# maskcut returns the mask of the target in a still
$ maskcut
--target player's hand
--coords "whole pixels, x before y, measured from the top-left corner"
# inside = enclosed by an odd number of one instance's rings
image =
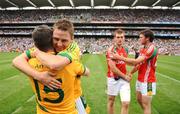
[[[132,78],[132,74],[130,73],[127,74],[127,75]]]
[[[52,90],[61,88],[61,83],[53,77],[51,76],[50,76],[49,72],[45,71],[47,72],[41,72],[40,76],[38,77],[40,77],[38,81],[39,81],[44,85],[48,87]]]
[[[56,70],[51,70],[48,72],[50,76],[54,77],[57,76],[57,72],[59,71]]]
[[[130,82],[132,78],[130,76],[126,75],[125,78],[126,81]]]

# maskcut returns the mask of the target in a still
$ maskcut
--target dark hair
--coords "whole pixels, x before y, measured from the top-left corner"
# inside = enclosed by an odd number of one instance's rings
[[[74,27],[72,22],[66,19],[61,19],[63,20],[59,20],[53,25],[53,29],[58,29],[64,31],[68,31],[70,34],[72,39],[73,37],[74,39]]]
[[[149,41],[152,42],[153,42],[154,38],[155,38],[154,35],[153,31],[149,29],[146,29],[140,32],[140,34],[142,34],[147,38],[149,38]]]
[[[53,33],[52,29],[46,25],[41,25],[37,27],[33,30],[32,35],[32,37],[34,41],[35,46],[40,50],[45,52],[51,49],[53,49],[52,37]]]

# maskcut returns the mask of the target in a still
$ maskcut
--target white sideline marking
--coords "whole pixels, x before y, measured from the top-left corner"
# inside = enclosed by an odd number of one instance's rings
[[[0,81],[5,81],[10,80],[16,77],[22,75],[20,74],[16,74],[18,75],[14,75],[8,78],[3,79]]]
[[[162,74],[158,72],[155,72],[160,75],[162,75],[160,76],[168,79],[169,79],[178,83],[180,83],[180,81],[170,77],[166,75]]]
[[[179,63],[173,62],[161,61],[157,61],[161,63],[162,62],[167,63],[178,64],[179,66]]]
[[[2,60],[4,61],[0,61],[0,64],[4,64],[2,63],[13,61],[11,60]]]
[[[19,73],[19,74],[14,75],[8,78],[7,78],[0,80],[1,81],[5,81],[15,78],[15,77],[23,75],[23,73]]]
[[[14,114],[20,111],[23,107],[22,105],[19,107],[13,112],[10,114]],[[28,99],[25,103],[32,101],[34,99],[35,95],[34,95]]]

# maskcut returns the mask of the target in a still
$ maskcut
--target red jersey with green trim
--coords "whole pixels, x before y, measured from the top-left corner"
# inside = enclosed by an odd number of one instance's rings
[[[155,44],[151,44],[149,47],[140,49],[140,56],[145,56],[145,58],[144,62],[143,62],[139,65],[138,76],[138,81],[143,82],[156,82],[155,69],[156,71],[156,65],[158,53],[158,49],[153,45]]]
[[[128,53],[126,49],[124,48],[116,48],[115,46],[111,46],[108,50],[106,54],[107,63],[108,65],[108,69],[107,76],[110,77],[116,77],[116,76],[111,70],[109,64],[109,62],[107,62],[111,59],[110,56],[111,58],[111,53],[116,52],[120,55],[126,57],[128,56]],[[125,62],[120,60],[115,60],[117,61],[114,61],[116,65],[116,66],[122,73],[126,74],[126,63]]]

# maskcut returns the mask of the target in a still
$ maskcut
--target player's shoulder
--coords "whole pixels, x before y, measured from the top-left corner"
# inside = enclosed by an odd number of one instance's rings
[[[149,49],[151,49],[156,48],[155,44],[152,43],[148,48]]]
[[[126,53],[127,53],[128,55],[129,51],[128,47],[123,47]]]
[[[80,51],[79,47],[75,41],[73,42],[64,50],[58,53],[58,55],[60,55],[67,54],[71,56],[72,55],[77,55],[78,56]]]
[[[28,49],[31,51],[35,51],[35,47],[32,47]]]
[[[114,46],[113,45],[111,46],[107,49],[107,52],[111,52],[113,50]]]
[[[77,42],[73,41],[68,47],[66,50],[71,53],[72,52],[76,50],[79,50],[79,46],[78,46]]]
[[[106,52],[106,56],[107,60],[109,60],[113,49],[114,49],[114,46],[110,46],[107,50]]]
[[[34,50],[35,52],[35,47],[34,47],[27,49],[25,52],[25,53],[29,60],[31,58],[31,54]]]
[[[147,53],[150,53],[158,49],[156,48],[155,44],[151,44],[147,49]]]
[[[32,47],[28,49],[25,51],[30,53],[34,51],[35,51],[35,47]]]
[[[141,52],[145,50],[145,46],[141,45],[139,48],[139,52]]]

